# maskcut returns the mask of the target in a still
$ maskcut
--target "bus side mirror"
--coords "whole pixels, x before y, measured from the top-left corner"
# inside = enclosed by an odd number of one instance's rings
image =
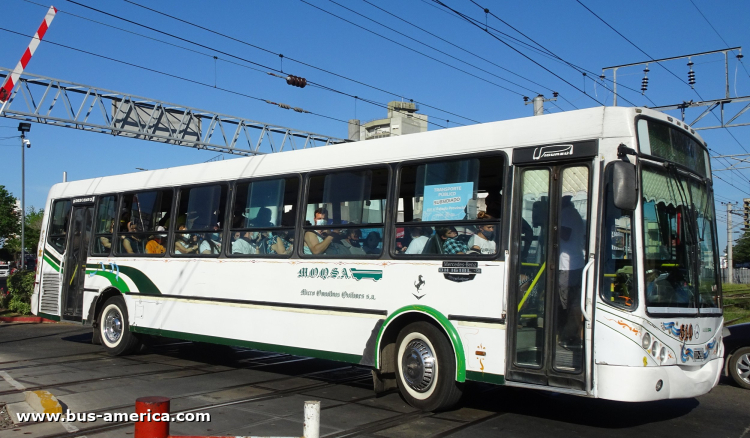
[[[613,200],[616,207],[623,210],[633,210],[637,207],[638,199],[636,185],[636,166],[627,162],[619,161],[613,163],[612,181],[614,198]]]

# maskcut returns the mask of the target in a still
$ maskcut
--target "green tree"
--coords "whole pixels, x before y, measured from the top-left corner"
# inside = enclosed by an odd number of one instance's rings
[[[36,210],[33,206],[28,209],[25,217],[24,244],[26,254],[35,254],[38,248],[44,211],[43,209]],[[16,260],[20,259],[21,246],[20,225],[20,219],[18,233],[11,237],[6,239],[3,247],[8,253],[12,255],[11,259]]]
[[[750,233],[744,232],[742,236],[738,239],[736,244],[733,247],[733,264],[744,263],[750,262]]]
[[[20,232],[20,212],[16,210],[15,202],[16,198],[9,192],[5,188],[5,186],[0,185],[0,239],[7,239]]]

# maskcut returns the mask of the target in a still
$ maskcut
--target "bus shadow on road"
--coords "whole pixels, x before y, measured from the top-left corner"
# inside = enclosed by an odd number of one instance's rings
[[[468,385],[462,406],[472,408],[539,418],[606,429],[623,429],[646,424],[661,422],[685,416],[701,404],[696,398],[666,400],[647,402],[620,402],[598,399],[592,399],[550,392],[508,387],[489,388],[478,385]]]

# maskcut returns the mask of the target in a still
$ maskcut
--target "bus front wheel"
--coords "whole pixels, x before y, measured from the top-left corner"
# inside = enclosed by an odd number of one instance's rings
[[[398,387],[402,395],[411,406],[426,411],[434,411],[447,409],[456,404],[462,395],[462,385],[455,381],[456,371],[455,356],[450,343],[443,333],[437,328],[431,324],[422,321],[408,324],[399,334],[397,342],[396,370]]]
[[[114,296],[107,300],[101,313],[98,327],[101,343],[106,349],[108,353],[115,356],[127,354],[131,352],[138,346],[139,342],[136,336],[130,332],[128,322],[127,311],[124,300],[119,296]]]

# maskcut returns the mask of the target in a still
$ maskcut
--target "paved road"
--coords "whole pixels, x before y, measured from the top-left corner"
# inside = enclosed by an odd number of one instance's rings
[[[750,438],[750,393],[725,381],[709,394],[693,399],[634,404],[603,401],[481,384],[469,384],[462,406],[453,411],[436,414],[415,412],[394,393],[379,398],[373,395],[367,369],[329,361],[242,349],[212,348],[191,343],[166,340],[133,356],[113,358],[103,353],[101,347],[90,344],[90,329],[64,324],[0,324],[0,371],[27,389],[48,389],[74,412],[132,412],[135,398],[148,395],[164,395],[172,398],[172,411],[196,409],[212,414],[211,423],[172,423],[171,433],[186,435],[255,435],[300,436],[302,429],[302,409],[304,400],[322,400],[322,436],[451,437],[499,436],[506,437],[621,437],[646,436],[675,437],[696,436]],[[73,424],[77,431],[66,430],[60,423],[25,424],[1,431],[2,438],[25,437],[132,437],[133,424],[107,424],[100,422]],[[23,393],[0,378],[0,405],[24,400]]]

